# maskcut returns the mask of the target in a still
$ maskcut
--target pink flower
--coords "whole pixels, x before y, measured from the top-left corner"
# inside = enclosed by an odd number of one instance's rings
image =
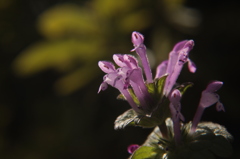
[[[163,93],[167,97],[170,92],[171,92],[184,64],[187,62],[189,63],[189,68],[191,72],[195,72],[196,68],[194,64],[188,57],[188,55],[194,44],[193,40],[188,40],[182,41],[176,44],[172,50],[169,55],[169,59],[161,63],[157,68],[155,79],[153,80],[152,74],[146,51],[146,47],[143,42],[144,42],[144,36],[138,32],[134,31],[132,34],[132,41],[134,48],[130,51],[135,51],[139,56],[142,63],[143,69],[138,65],[138,61],[134,56],[126,54],[114,54],[113,57],[114,62],[120,67],[115,68],[114,64],[110,62],[104,61],[99,61],[98,65],[102,71],[106,73],[104,77],[103,82],[100,86],[98,93],[107,89],[107,85],[117,88],[135,111],[140,114],[150,116],[157,106],[156,103],[159,103],[159,101],[155,101],[149,92],[146,84],[154,83],[155,80],[161,78],[162,76],[167,74],[168,76],[166,80]],[[129,93],[129,88],[133,90],[134,94],[139,102],[134,101],[130,91]],[[144,78],[145,73],[146,82]]]
[[[209,107],[214,104],[216,104],[216,107],[217,111],[225,111],[225,110],[222,103],[219,100],[219,95],[216,93],[215,92],[219,90],[222,87],[223,83],[224,82],[218,81],[214,81],[210,83],[209,83],[207,87],[203,92],[202,90],[202,95],[198,106],[197,111],[194,117],[192,124],[191,132],[195,132],[197,126],[200,120],[204,110],[205,110],[205,108]]]

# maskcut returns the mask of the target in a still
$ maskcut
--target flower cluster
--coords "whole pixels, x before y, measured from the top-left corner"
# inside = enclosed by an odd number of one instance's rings
[[[215,92],[220,89],[223,84],[221,81],[214,81],[208,84],[207,88],[202,93],[198,108],[194,117],[193,121],[187,124],[183,125],[184,117],[181,113],[181,103],[180,101],[184,92],[192,84],[180,85],[176,84],[177,79],[185,63],[188,63],[188,68],[191,73],[195,73],[196,69],[196,65],[189,59],[189,53],[192,49],[194,45],[194,40],[185,40],[177,43],[169,54],[168,60],[164,61],[157,66],[155,77],[154,80],[148,59],[143,35],[137,32],[132,32],[132,42],[134,47],[131,52],[135,51],[139,57],[141,61],[142,68],[139,66],[138,61],[135,57],[129,54],[114,54],[113,59],[118,67],[117,69],[113,63],[106,61],[99,61],[98,65],[102,71],[106,73],[100,86],[98,92],[106,90],[109,85],[118,89],[121,94],[119,97],[127,101],[132,108],[117,118],[115,122],[115,129],[122,128],[128,125],[132,125],[144,127],[156,127],[153,132],[148,138],[143,146],[139,146],[135,144],[128,147],[128,152],[133,154],[132,158],[139,158],[139,154],[145,153],[149,151],[149,153],[162,156],[168,154],[170,157],[173,153],[166,152],[169,149],[173,150],[169,152],[176,152],[181,149],[186,149],[190,148],[185,145],[193,145],[197,142],[201,143],[204,139],[201,135],[216,136],[213,141],[224,142],[221,138],[216,137],[220,135],[227,139],[231,138],[231,136],[224,127],[211,123],[199,123],[204,110],[206,108],[214,104],[216,104],[217,111],[225,111],[223,105],[219,100],[219,95]],[[209,148],[205,151],[216,151]],[[146,158],[151,158],[148,153]],[[171,122],[169,122],[169,117],[171,117]],[[154,141],[157,137],[158,141]],[[153,149],[152,145],[156,145]],[[136,151],[140,153],[133,153]]]
[[[144,40],[144,36],[137,32],[132,32],[132,42],[135,48],[130,51],[135,51],[139,56],[141,60],[143,69],[146,77],[146,82],[144,79],[143,72],[141,67],[139,67],[137,59],[133,56],[128,54],[113,54],[113,60],[120,67],[116,69],[113,63],[106,61],[99,61],[98,65],[106,74],[103,79],[104,80],[100,87],[98,92],[106,89],[108,85],[110,85],[118,89],[131,106],[133,110],[139,114],[142,114],[150,116],[158,105],[155,104],[160,102],[154,100],[146,85],[147,84],[153,83],[158,79],[167,74],[167,76],[163,92],[163,95],[167,97],[172,90],[173,86],[174,86],[183,66],[188,61],[189,70],[194,73],[196,70],[195,64],[187,57],[194,44],[193,40],[188,40],[182,41],[176,44],[172,51],[170,52],[168,61],[164,61],[158,66],[156,71],[155,80],[153,80],[152,74],[149,62],[147,57],[146,50],[146,46],[143,44]],[[135,93],[131,94],[129,87]],[[133,96],[136,96],[136,100],[134,100]]]

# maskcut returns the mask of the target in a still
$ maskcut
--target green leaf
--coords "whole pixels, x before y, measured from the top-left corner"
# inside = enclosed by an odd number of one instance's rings
[[[39,30],[46,38],[53,39],[69,36],[70,33],[72,37],[73,36],[84,36],[89,35],[87,36],[92,36],[95,34],[99,33],[99,29],[100,28],[96,27],[97,23],[95,19],[95,15],[90,13],[92,12],[82,7],[78,7],[77,5],[69,4],[60,4],[53,7],[51,8],[42,13],[38,20],[38,28]]]
[[[223,157],[230,157],[232,153],[233,149],[232,151],[232,147],[231,145],[227,139],[220,135],[218,137],[217,135],[213,141],[212,140],[213,145],[209,148],[212,152],[218,156]]]
[[[216,123],[208,122],[202,122],[198,124],[197,131],[197,135],[195,138],[198,142],[198,149],[202,148],[201,147],[205,149],[208,149],[208,151],[218,156],[223,157],[227,157],[231,156],[233,150],[229,140],[233,139],[232,138],[231,134],[228,132],[227,131],[225,127]],[[192,148],[195,146],[191,147]]]
[[[224,137],[228,140],[231,141],[233,138],[231,134],[229,133],[225,127],[219,124],[210,122],[201,122],[198,124],[198,128],[201,128],[206,130],[207,129],[211,130],[214,135],[218,136],[220,135]]]
[[[153,147],[145,146],[140,146],[142,147],[138,148],[130,158],[131,159],[158,159],[162,156],[164,152],[160,149],[157,149]]]
[[[136,113],[133,109],[130,109],[128,110],[119,116],[117,118],[115,121],[114,129],[122,129],[124,128],[132,122],[138,117]]]
[[[154,147],[158,146],[159,139],[162,137],[161,133],[159,129],[159,127],[155,127],[155,128],[152,132],[147,138],[148,139],[144,142],[143,146],[156,146]]]

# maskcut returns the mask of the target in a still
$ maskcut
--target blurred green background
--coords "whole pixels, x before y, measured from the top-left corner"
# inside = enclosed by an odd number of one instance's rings
[[[128,157],[127,146],[131,144],[142,144],[152,129],[146,129],[129,127],[124,130],[114,130],[113,125],[115,118],[129,108],[127,102],[115,100],[119,92],[112,88],[97,94],[98,89],[104,74],[97,66],[98,60],[112,60],[113,53],[128,53],[133,48],[131,42],[131,31],[139,31],[145,35],[145,43],[149,49],[150,59],[153,68],[163,60],[167,59],[169,52],[177,41],[192,38],[195,42],[195,47],[191,52],[190,57],[196,64],[199,70],[194,74],[189,73],[185,67],[179,79],[179,83],[191,81],[196,84],[189,89],[182,101],[182,110],[187,122],[191,120],[194,114],[202,91],[210,80],[219,80],[224,81],[224,86],[219,92],[221,99],[225,106],[226,112],[217,113],[214,107],[208,108],[203,116],[203,120],[217,122],[226,126],[235,139],[233,143],[234,153],[231,158],[240,158],[240,125],[239,86],[238,81],[239,67],[240,7],[237,0],[210,0],[124,0],[118,1],[106,0],[0,0],[0,159],[94,159],[98,158],[111,159],[120,159]]]

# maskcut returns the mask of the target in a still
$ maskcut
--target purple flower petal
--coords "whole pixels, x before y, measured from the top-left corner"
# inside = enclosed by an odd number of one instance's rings
[[[184,41],[179,42],[175,45],[173,49],[169,54],[169,58],[168,62],[167,71],[166,73],[169,74],[171,74],[173,71],[178,59],[179,51],[181,51],[181,50],[185,44],[186,44],[188,40],[184,40]]]
[[[214,81],[210,83],[209,83],[207,87],[202,93],[202,94],[197,110],[193,120],[192,125],[191,132],[194,133],[200,120],[205,109],[206,108],[216,103],[217,103],[216,106],[217,111],[221,111],[221,110],[225,111],[223,106],[222,103],[219,102],[219,95],[215,93],[216,91],[220,89],[223,84],[223,82],[219,81]]]
[[[211,92],[215,92],[221,88],[223,84],[223,82],[219,81],[214,81],[210,83],[209,83],[206,89],[206,91]]]
[[[115,67],[111,62],[105,61],[100,61],[99,60],[98,65],[102,71],[106,73],[115,72],[116,71]]]
[[[192,48],[194,44],[193,40],[189,40],[187,41],[188,42],[184,41],[185,43],[183,47],[178,52],[174,52],[174,51],[170,53],[169,57],[169,61],[167,69],[167,74],[169,74],[169,76],[167,77],[164,89],[164,93],[167,97],[168,95],[172,89],[173,85],[175,84],[178,77],[181,71],[183,66],[188,60],[188,55]],[[181,46],[183,45],[181,41],[180,44],[182,45]],[[179,46],[176,48],[180,48]],[[177,56],[177,61],[176,59]]]
[[[113,87],[118,88],[120,83],[119,82],[117,83],[115,82],[119,81],[122,77],[123,76],[119,75],[115,72],[111,72],[111,73],[106,74],[103,79],[105,80],[103,81],[107,83]]]
[[[224,111],[225,113],[225,109],[222,103],[218,101],[216,105],[216,110],[219,111]]]
[[[200,103],[201,107],[207,108],[208,107],[214,104],[219,100],[219,96],[215,93],[209,92],[205,90],[205,91],[202,92],[202,97],[201,95]]]
[[[125,54],[123,57],[125,62],[127,63],[128,67],[131,67],[129,68],[133,69],[140,67],[138,66],[138,62],[136,58],[134,56]]]
[[[176,44],[175,45],[173,49],[173,51],[177,52],[181,50],[188,41],[189,40],[185,40],[181,41]]]
[[[140,146],[136,144],[131,144],[133,145],[129,145],[127,149],[129,154],[133,154],[135,150],[137,150]]]
[[[182,114],[180,113],[181,105],[180,101],[181,99],[181,92],[177,89],[175,89],[175,91],[174,89],[169,97],[170,103],[169,107],[172,115],[172,118],[174,130],[174,136],[176,144],[179,145],[181,141],[181,133],[180,126],[181,128],[180,122],[180,118],[183,118]]]
[[[195,63],[189,59],[188,60],[188,68],[191,73],[195,73],[197,68],[196,67]]]
[[[135,48],[131,51],[135,51],[136,48],[142,44],[143,44],[144,40],[144,36],[138,32],[134,31],[132,34],[132,42]]]
[[[164,61],[158,65],[158,68],[157,66],[156,72],[155,79],[159,78],[166,74],[167,67],[168,63],[168,60],[166,60]]]
[[[133,100],[128,90],[129,89],[124,89],[124,84],[122,76],[118,74],[115,71],[114,73],[110,73],[105,75],[104,78],[104,82],[105,82],[112,86],[116,88],[121,92],[128,102],[135,112],[139,113],[141,114],[142,112],[141,111]]]
[[[177,112],[177,117],[183,121],[185,120],[183,115],[181,113],[181,105],[180,101],[182,96],[180,91],[177,89],[175,89],[168,98],[169,98],[171,104],[173,105]]]
[[[114,54],[113,57],[114,62],[120,67],[122,67],[127,66],[124,60],[124,56],[123,58],[124,55],[120,54]]]
[[[181,96],[181,92],[177,89],[175,89],[171,94],[169,97],[170,102],[174,104],[174,105],[178,105],[180,102]]]
[[[120,67],[122,68],[118,68],[117,73],[122,76],[124,80],[124,89],[126,89],[131,85],[134,92],[139,101],[141,106],[144,107],[148,106],[147,105],[146,98],[146,94],[143,94],[143,92],[140,87],[142,85],[145,85],[143,86],[141,87],[146,87],[143,80],[142,73],[140,69],[141,68],[137,68],[140,70],[140,72],[138,72],[127,67]],[[146,89],[148,88],[144,88]],[[132,73],[133,72],[135,73]]]
[[[151,69],[150,66],[146,52],[146,47],[143,43],[144,39],[143,35],[137,32],[133,32],[132,35],[132,41],[135,48],[130,51],[136,51],[136,52],[139,56],[141,60],[142,64],[147,80],[148,83],[152,83],[153,82]]]
[[[129,70],[132,70],[130,68],[125,66],[126,67],[121,67],[117,69],[117,73],[123,77],[124,85],[124,89],[127,89],[129,87],[130,83],[131,82],[127,79],[129,72],[128,74]]]
[[[108,85],[106,82],[102,82],[99,88],[98,93],[101,91],[103,91],[107,89]]]
[[[214,93],[222,87],[223,83],[224,82],[218,81],[214,81],[210,83],[209,83],[207,87],[202,93],[202,95],[200,101],[200,105],[205,108],[210,106],[214,104],[219,101],[219,97],[218,94]]]
[[[152,100],[152,99],[144,82],[141,69],[139,68],[131,70],[128,72],[128,76],[127,79],[129,79],[133,90],[140,102],[141,107],[142,107],[146,112],[151,113],[149,112],[151,108],[150,107]]]

